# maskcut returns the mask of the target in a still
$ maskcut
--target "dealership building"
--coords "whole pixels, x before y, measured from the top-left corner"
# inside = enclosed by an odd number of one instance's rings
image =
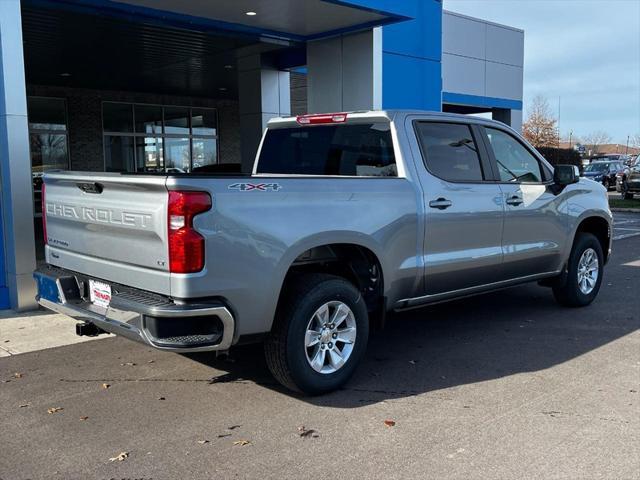
[[[54,169],[123,172],[182,172],[212,164],[228,164],[229,169],[249,171],[263,130],[269,118],[295,114],[377,109],[419,109],[472,114],[485,113],[517,129],[521,128],[524,31],[443,10],[441,0],[0,0],[0,308],[26,309],[35,307],[35,285],[31,274],[42,255],[40,198],[43,172]]]

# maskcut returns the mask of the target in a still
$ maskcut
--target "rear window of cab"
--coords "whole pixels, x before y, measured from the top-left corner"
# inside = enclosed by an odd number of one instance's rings
[[[267,131],[261,150],[256,171],[263,174],[285,174],[335,176],[396,177],[397,171],[389,123],[379,123],[328,125],[322,125],[271,129]]]

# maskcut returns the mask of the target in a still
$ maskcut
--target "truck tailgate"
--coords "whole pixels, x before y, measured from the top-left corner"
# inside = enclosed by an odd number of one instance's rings
[[[168,262],[167,233],[167,201],[166,177],[70,172],[59,172],[46,175],[45,203],[47,244],[45,257],[50,264],[106,280],[164,294],[170,294],[170,278]]]

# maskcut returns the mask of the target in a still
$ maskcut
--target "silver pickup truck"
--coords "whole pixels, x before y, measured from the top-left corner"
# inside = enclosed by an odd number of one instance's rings
[[[382,325],[386,311],[406,309],[534,281],[550,287],[559,303],[571,307],[588,306],[598,294],[611,246],[611,215],[603,186],[579,177],[576,166],[551,167],[522,137],[501,123],[474,117],[415,111],[371,111],[303,116],[270,120],[261,142],[251,176],[205,172],[149,174],[58,172],[47,174],[43,191],[46,263],[35,272],[41,305],[79,319],[78,334],[110,332],[172,352],[225,351],[239,342],[264,341],[266,360],[275,377],[285,386],[311,395],[334,390],[346,382],[364,355],[370,329]]]

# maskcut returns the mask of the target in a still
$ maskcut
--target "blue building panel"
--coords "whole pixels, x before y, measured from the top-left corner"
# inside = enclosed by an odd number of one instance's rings
[[[412,19],[390,25],[383,26],[383,51],[441,62],[442,46],[442,3],[438,0],[413,0],[400,2],[404,4],[411,4],[410,15]]]
[[[441,62],[384,52],[383,57],[383,79],[382,84],[383,108],[388,109],[400,108],[419,109],[441,111]]]
[[[442,4],[440,0],[414,0],[402,2],[406,9],[405,13],[413,19],[383,27],[382,38],[383,61],[382,100],[382,108],[408,108],[441,111],[442,73],[441,62],[442,52]]]
[[[421,3],[414,0],[359,0],[323,0],[323,1],[351,7],[354,7],[375,12],[382,15],[409,18],[415,18],[416,12],[416,4]]]

